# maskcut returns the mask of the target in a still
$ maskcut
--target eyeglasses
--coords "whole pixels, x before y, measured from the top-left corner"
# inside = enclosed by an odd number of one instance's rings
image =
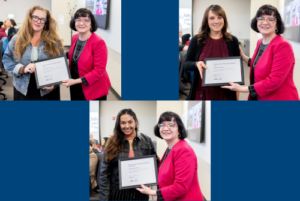
[[[44,24],[45,22],[46,24],[47,20],[46,18],[40,18],[34,15],[33,14],[32,18],[34,22],[36,22],[40,21],[40,23]]]
[[[166,126],[170,129],[177,127],[178,127],[178,125],[171,123],[169,124],[158,124],[159,129],[160,128],[164,128]]]
[[[267,23],[272,24],[277,20],[274,18],[267,18],[265,19],[261,17],[257,17],[256,20],[261,23],[263,23],[266,19]]]
[[[84,20],[78,19],[73,20],[76,21],[74,22],[80,24],[78,23],[82,22],[86,24],[90,23],[92,21],[89,19],[82,19]]]

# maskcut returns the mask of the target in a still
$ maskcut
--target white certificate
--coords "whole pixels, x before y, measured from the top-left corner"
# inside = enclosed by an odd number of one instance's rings
[[[57,57],[56,57],[40,60],[34,62],[36,69],[35,75],[36,77],[37,88],[42,88],[44,87],[62,83],[62,80],[66,80],[70,79],[70,74],[68,65],[65,56],[59,56]]]
[[[244,78],[243,65],[242,60],[240,56],[237,57],[233,57],[215,58],[208,58],[204,59],[204,61],[207,67],[208,68],[203,71],[203,76],[202,85],[203,87],[216,86],[220,86],[229,85],[229,81],[243,85],[244,85]]]
[[[157,175],[157,171],[156,156],[152,155],[147,156],[122,159],[119,160],[119,188],[122,189],[141,187],[140,185],[143,184],[149,186],[157,185],[158,184]]]

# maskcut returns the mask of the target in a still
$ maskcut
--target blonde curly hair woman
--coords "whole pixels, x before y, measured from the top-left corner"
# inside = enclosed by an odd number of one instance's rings
[[[37,89],[36,84],[35,75],[31,76],[35,71],[35,65],[30,62],[51,57],[62,55],[64,55],[64,48],[62,42],[57,33],[57,23],[52,17],[50,11],[40,6],[34,6],[28,10],[23,24],[18,33],[12,39],[9,44],[7,49],[4,54],[3,59],[4,68],[14,77],[13,83],[14,87],[14,100],[60,100],[60,93],[58,85],[56,86],[46,87],[42,89]]]

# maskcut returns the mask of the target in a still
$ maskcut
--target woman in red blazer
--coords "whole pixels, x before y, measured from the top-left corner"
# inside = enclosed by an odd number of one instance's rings
[[[71,100],[106,100],[107,98],[108,92],[111,85],[106,69],[107,59],[108,54],[106,45],[104,41],[101,37],[94,33],[97,29],[97,23],[93,14],[88,9],[82,8],[77,10],[73,18],[70,23],[70,28],[80,33],[74,35],[72,39],[72,43],[68,53],[69,65],[72,79],[66,80],[63,81],[62,85],[69,87],[70,85]]]
[[[224,86],[221,88],[227,88],[234,91],[245,92],[250,92],[248,100],[299,100],[298,92],[293,80],[293,73],[295,62],[293,50],[289,42],[280,35],[284,32],[284,25],[277,9],[270,5],[264,5],[257,11],[256,16],[252,21],[251,28],[255,31],[262,34],[263,38],[257,42],[257,46],[252,59],[244,55],[244,54],[240,47],[240,52],[243,59],[250,67],[250,86],[243,86],[230,82],[231,86]]]
[[[180,117],[176,114],[172,112],[165,112],[160,117],[158,123],[154,130],[156,136],[163,139],[168,143],[168,147],[163,156],[158,167],[158,190],[153,190],[141,184],[142,188],[136,188],[142,193],[154,196],[157,196],[158,200],[195,200],[200,201],[204,200],[200,188],[197,170],[197,158],[195,152],[191,147],[184,139],[187,135],[184,125]]]

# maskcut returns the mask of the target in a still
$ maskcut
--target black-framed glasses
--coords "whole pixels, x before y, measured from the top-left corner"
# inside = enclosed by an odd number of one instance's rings
[[[76,21],[74,22],[80,24],[78,23],[82,22],[86,24],[90,23],[92,21],[89,19],[81,19],[83,20],[79,19],[75,19],[74,21]]]
[[[46,18],[40,18],[34,15],[32,15],[32,18],[34,22],[36,22],[40,21],[40,23],[44,24],[45,22],[46,24],[47,20]]]
[[[158,124],[159,129],[160,128],[164,128],[166,126],[171,129],[179,126],[173,123],[167,124],[160,123],[162,124]]]

